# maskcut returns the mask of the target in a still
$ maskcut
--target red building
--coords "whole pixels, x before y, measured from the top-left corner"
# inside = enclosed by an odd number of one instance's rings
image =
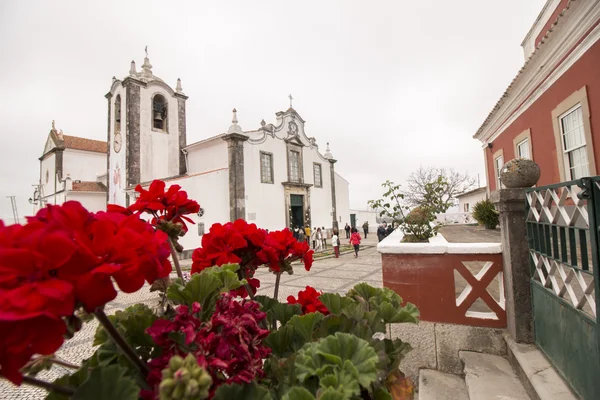
[[[493,191],[499,187],[498,172],[504,163],[516,157],[531,158],[541,167],[540,186],[598,174],[597,165],[600,159],[600,0],[548,0],[522,44],[526,60],[524,65],[477,132],[474,137],[482,142],[489,190]]]

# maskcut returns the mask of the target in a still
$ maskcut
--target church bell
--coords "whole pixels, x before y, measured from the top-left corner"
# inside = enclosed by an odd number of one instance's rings
[[[162,121],[163,119],[162,114],[163,113],[159,111],[155,111],[155,115],[154,119],[157,120]]]

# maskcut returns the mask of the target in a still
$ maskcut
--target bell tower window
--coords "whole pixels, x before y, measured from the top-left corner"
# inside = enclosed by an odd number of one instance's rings
[[[114,112],[115,132],[120,132],[121,120],[121,99],[120,95],[117,95],[114,106],[115,108]]]
[[[156,130],[167,131],[167,116],[168,104],[165,98],[162,95],[158,94],[153,97],[152,104],[152,127]]]

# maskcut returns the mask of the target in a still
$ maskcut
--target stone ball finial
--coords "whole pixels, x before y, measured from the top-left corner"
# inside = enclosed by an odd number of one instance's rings
[[[265,120],[263,118],[260,123],[261,127],[264,127],[266,124]]]
[[[500,178],[503,185],[508,188],[524,188],[531,187],[537,183],[540,177],[540,168],[537,163],[531,160],[522,158],[516,158],[506,163],[501,169],[500,174]]]

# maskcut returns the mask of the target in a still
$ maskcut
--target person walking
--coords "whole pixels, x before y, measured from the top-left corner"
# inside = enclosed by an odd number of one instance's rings
[[[310,244],[311,230],[309,225],[306,225],[305,229],[304,227],[305,232],[305,236],[306,240],[310,248]]]
[[[298,242],[304,242],[306,239],[304,230],[302,227],[298,229]]]
[[[367,237],[369,229],[368,221],[365,221],[362,226],[364,234],[364,238],[367,239]]]
[[[377,230],[377,234],[378,240],[380,243],[386,236],[386,224],[385,222],[381,224],[380,224]]]
[[[311,232],[310,239],[312,243],[312,248],[313,250],[316,249],[316,242],[317,228],[315,227],[313,227],[313,229]]]
[[[353,227],[349,243],[354,246],[355,258],[357,258],[361,241],[361,237],[357,229]]]
[[[339,235],[339,231],[336,229],[334,229],[333,232],[332,241],[332,245],[334,250],[335,258],[339,258],[339,248],[340,244]]]
[[[350,231],[351,229],[348,223],[346,223],[345,228],[344,227],[346,234],[346,238],[349,239],[350,237]]]
[[[322,245],[322,235],[321,228],[317,228],[316,237],[316,251],[321,251],[323,250]]]
[[[322,227],[322,233],[323,245],[323,249],[325,250],[327,249],[327,245],[326,241],[327,237],[327,232],[325,228],[326,227]]]

